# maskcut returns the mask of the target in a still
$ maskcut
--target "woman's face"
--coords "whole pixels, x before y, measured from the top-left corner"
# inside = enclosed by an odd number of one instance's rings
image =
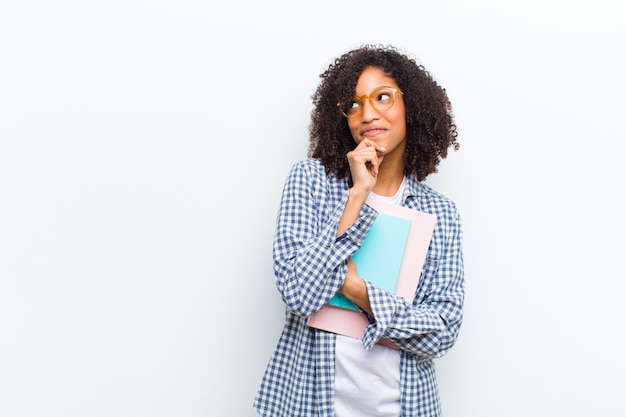
[[[406,135],[406,122],[404,101],[398,85],[393,79],[385,75],[383,71],[375,67],[366,67],[357,80],[355,97],[360,97],[361,114],[355,117],[348,118],[348,125],[352,136],[357,144],[366,138],[373,141],[386,148],[384,160],[391,159],[387,156],[396,155],[401,159],[404,152]],[[375,101],[382,103],[390,97],[377,95],[371,96],[371,100],[362,97],[367,96],[381,87],[389,87],[397,89],[392,106],[385,110],[377,110],[370,102]],[[387,106],[383,104],[377,107],[383,108]]]

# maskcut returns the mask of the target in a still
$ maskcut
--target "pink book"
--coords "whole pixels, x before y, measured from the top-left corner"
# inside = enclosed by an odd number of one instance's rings
[[[436,222],[436,216],[393,204],[388,203],[369,197],[365,202],[380,213],[410,220],[410,226],[406,242],[395,289],[395,294],[406,299],[409,303],[413,302],[428,248],[430,243]],[[328,304],[309,317],[307,322],[309,326],[355,338],[361,339],[369,322],[361,312],[353,309]],[[378,343],[397,348],[396,344],[384,339]]]

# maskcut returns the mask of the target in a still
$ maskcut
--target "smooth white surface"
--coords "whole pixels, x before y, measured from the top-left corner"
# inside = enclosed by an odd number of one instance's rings
[[[310,99],[321,73],[335,56],[362,43],[392,43],[415,54],[449,92],[457,119],[461,149],[451,153],[428,183],[457,201],[464,218],[467,283],[466,317],[457,346],[437,363],[445,417],[622,416],[626,411],[622,383],[625,372],[623,237],[625,233],[623,183],[625,65],[623,49],[625,15],[623,1],[474,1],[404,2],[346,1],[285,2],[115,1],[95,3],[63,0],[6,2],[0,8],[0,403],[2,417],[66,417],[255,416],[251,406],[256,387],[282,327],[283,309],[272,279],[271,250],[274,221],[282,185],[291,164],[306,155]]]

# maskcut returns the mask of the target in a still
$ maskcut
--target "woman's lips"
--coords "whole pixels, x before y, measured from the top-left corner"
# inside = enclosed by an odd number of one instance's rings
[[[372,137],[376,136],[385,131],[385,129],[377,127],[371,127],[373,128],[368,128],[362,131],[361,134],[364,137]]]

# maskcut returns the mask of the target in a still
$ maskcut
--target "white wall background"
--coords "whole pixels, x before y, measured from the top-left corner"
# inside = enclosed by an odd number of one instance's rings
[[[461,146],[427,182],[457,201],[464,217],[467,284],[466,318],[457,346],[437,363],[445,417],[558,416],[625,416],[624,267],[624,126],[626,7],[620,0],[568,1],[324,1],[294,2],[126,1],[88,2],[64,0],[4,2],[0,7],[0,417],[146,417],[255,416],[251,404],[262,373],[282,327],[282,306],[272,280],[271,253],[274,220],[284,179],[292,163],[306,155],[310,100],[320,73],[335,56],[362,43],[391,43],[414,53],[448,91],[455,109]]]

